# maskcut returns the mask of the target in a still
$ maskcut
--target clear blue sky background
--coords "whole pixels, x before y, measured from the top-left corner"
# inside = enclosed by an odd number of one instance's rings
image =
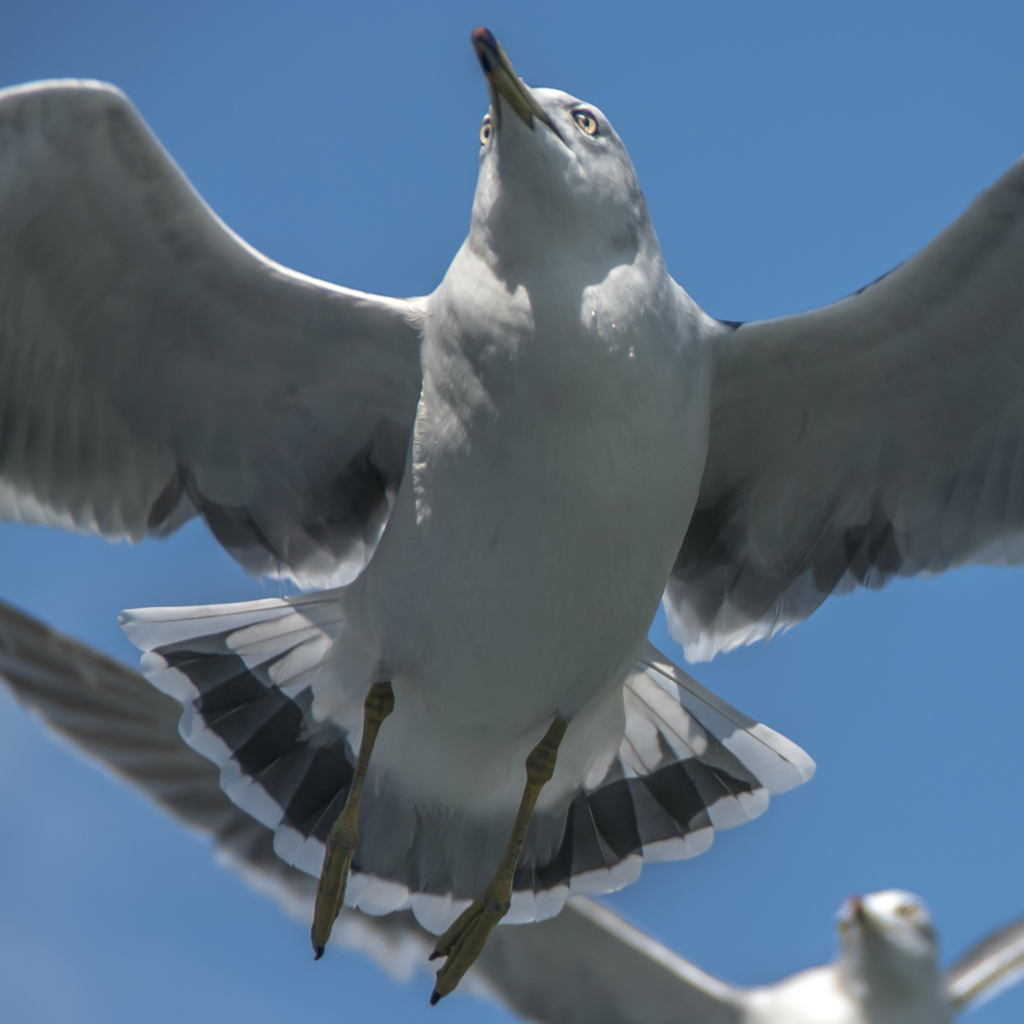
[[[402,295],[432,291],[464,236],[476,174],[478,125],[488,100],[467,39],[478,22],[493,28],[528,83],[561,87],[603,107],[631,151],[672,273],[709,312],[728,319],[761,318],[824,304],[873,279],[927,242],[1024,151],[1024,7],[1018,4],[503,4],[155,3],[8,1],[0,34],[1,84],[58,76],[96,77],[122,86],[205,198],[232,228],[268,255],[305,272],[370,291]],[[693,862],[649,867],[638,884],[610,899],[616,907],[699,965],[736,983],[764,983],[833,955],[831,915],[848,892],[909,887],[931,902],[949,960],[988,929],[1024,912],[1024,695],[1021,648],[1024,570],[972,569],[834,600],[792,633],[694,670],[700,681],[803,745],[820,765],[812,783],[777,800],[760,821],[719,837],[711,851]],[[0,1019],[15,1022],[172,1022],[340,1020],[496,1022],[508,1017],[465,997],[428,1009],[429,975],[401,988],[358,956],[333,953],[314,967],[305,931],[211,862],[204,844],[53,742],[9,700],[0,696]],[[278,586],[250,581],[193,525],[168,543],[129,547],[14,526],[0,527],[0,596],[126,660],[135,658],[115,623],[125,606],[223,601],[278,594]],[[1021,1021],[1024,987],[979,1011],[978,1024]],[[660,619],[652,638],[679,660]]]

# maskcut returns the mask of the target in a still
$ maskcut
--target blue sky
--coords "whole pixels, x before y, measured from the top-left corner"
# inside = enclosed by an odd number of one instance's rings
[[[773,316],[830,302],[876,277],[927,242],[1024,151],[1024,7],[1008,4],[498,4],[195,3],[34,2],[6,8],[0,42],[0,85],[65,75],[106,79],[124,88],[204,197],[229,225],[266,254],[301,271],[370,291],[402,295],[432,291],[465,234],[476,173],[477,131],[488,100],[467,39],[476,23],[493,28],[528,83],[563,88],[602,107],[633,156],[671,272],[711,314],[735,320]],[[820,767],[812,783],[777,800],[761,820],[718,838],[711,852],[690,863],[649,866],[640,882],[609,902],[708,971],[746,985],[768,981],[833,955],[831,916],[845,895],[893,885],[913,889],[931,903],[949,960],[988,929],[1024,912],[1024,701],[1020,647],[1024,570],[971,569],[834,600],[790,634],[694,669],[697,679],[806,747]],[[5,696],[0,701],[0,1016],[21,1022],[278,1022],[322,1014],[342,1020],[497,1022],[503,1012],[462,997],[428,1009],[429,975],[396,987],[363,958],[335,953],[313,966],[305,932],[211,861],[203,843],[54,743]],[[248,580],[194,523],[169,542],[132,548],[17,526],[0,526],[0,596],[128,661],[136,657],[115,624],[123,606],[224,601],[277,594],[277,584]],[[1021,1020],[1024,986],[977,1012],[978,1024]],[[682,659],[658,620],[651,636],[667,653]]]

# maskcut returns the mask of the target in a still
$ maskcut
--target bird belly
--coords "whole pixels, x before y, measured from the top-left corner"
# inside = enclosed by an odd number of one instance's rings
[[[588,702],[624,678],[647,634],[695,502],[706,451],[707,406],[704,394],[687,395],[702,381],[698,372],[687,383],[672,379],[653,394],[647,379],[641,401],[625,387],[622,395],[593,401],[601,413],[576,416],[558,405],[543,407],[520,401],[489,411],[462,433],[451,428],[451,405],[424,387],[411,464],[381,545],[352,597],[361,603],[382,662],[418,689],[424,713],[450,728],[520,737],[559,715],[572,719]]]
[[[625,676],[649,628],[690,511],[684,486],[659,488],[634,468],[623,480],[624,467],[600,439],[562,438],[562,457],[540,471],[530,451],[517,450],[494,475],[469,470],[461,482],[445,488],[452,500],[433,504],[431,534],[439,530],[446,541],[429,547],[438,554],[428,569],[436,584],[432,598],[418,609],[416,632],[428,637],[429,658],[420,669],[426,707],[466,728],[525,731],[557,714],[572,718],[588,700]]]

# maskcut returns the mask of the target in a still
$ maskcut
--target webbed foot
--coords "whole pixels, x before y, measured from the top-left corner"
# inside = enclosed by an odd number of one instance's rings
[[[553,775],[558,749],[567,727],[567,721],[556,717],[544,736],[526,759],[527,781],[511,834],[498,869],[483,894],[474,901],[439,939],[430,958],[447,957],[446,964],[437,972],[435,988],[429,1000],[432,1006],[453,990],[481,953],[492,930],[509,911],[511,901],[513,878],[523,843],[536,802],[541,790]]]
[[[439,939],[429,959],[433,960],[442,956],[447,957],[446,962],[437,973],[435,987],[430,999],[430,1004],[434,1005],[453,990],[481,953],[492,930],[510,909],[510,892],[504,900],[497,898],[485,891],[484,895],[477,898]]]

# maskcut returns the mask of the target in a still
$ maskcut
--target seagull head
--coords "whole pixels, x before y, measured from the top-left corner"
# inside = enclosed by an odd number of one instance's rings
[[[864,1003],[892,1007],[908,1004],[926,1006],[942,1000],[938,960],[938,942],[928,908],[920,898],[904,890],[891,889],[873,893],[863,897],[853,896],[846,900],[838,915],[840,950],[839,970],[848,986]]]
[[[642,247],[658,246],[630,157],[607,118],[597,107],[558,90],[529,88],[518,76],[500,44],[486,28],[477,28],[470,37],[487,81],[491,103],[480,129],[480,168],[470,239],[489,249],[504,264],[526,262],[548,266],[562,262],[603,264],[606,270],[619,262],[631,262]]]

